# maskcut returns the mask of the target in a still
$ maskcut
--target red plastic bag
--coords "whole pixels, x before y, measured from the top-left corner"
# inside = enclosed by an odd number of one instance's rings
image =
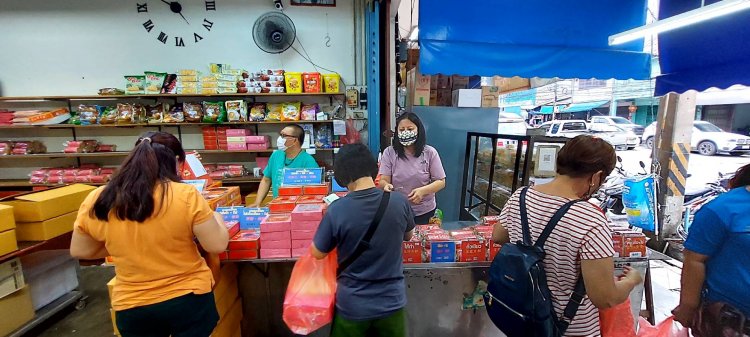
[[[334,310],[336,287],[336,271],[338,264],[335,250],[325,258],[320,260],[313,257],[310,252],[301,257],[296,263],[292,271],[285,297],[283,308],[283,319],[291,331],[297,334],[306,335],[332,322]]]
[[[636,337],[636,334],[634,326],[634,319],[632,313],[631,302],[629,298],[625,302],[608,309],[599,310],[600,331],[601,330],[602,337]]]
[[[639,329],[637,337],[689,337],[690,335],[688,329],[683,327],[678,323],[674,321],[674,316],[671,316],[655,326],[653,326],[645,319],[643,317],[639,317]]]

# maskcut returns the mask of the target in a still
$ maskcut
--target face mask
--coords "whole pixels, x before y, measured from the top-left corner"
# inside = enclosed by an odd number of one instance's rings
[[[413,144],[417,141],[418,133],[417,131],[406,130],[398,133],[398,138],[400,143],[404,146],[409,146]]]
[[[277,146],[278,150],[284,151],[287,149],[286,142],[286,138],[281,136],[279,136],[277,140]]]
[[[582,197],[582,200],[588,200],[592,198],[594,194],[596,194],[601,187],[602,186],[602,182],[600,181],[599,185],[595,188],[593,187],[595,186],[593,183],[593,176],[589,185],[589,189],[587,193]]]

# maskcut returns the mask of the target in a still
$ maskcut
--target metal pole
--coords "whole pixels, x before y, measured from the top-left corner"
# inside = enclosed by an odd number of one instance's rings
[[[689,156],[691,148],[691,138],[696,105],[696,92],[688,92],[681,95],[670,93],[661,98],[657,120],[657,130],[655,137],[653,157],[657,160],[660,171],[660,187],[658,193],[658,202],[660,206],[658,212],[658,242],[650,242],[660,251],[664,246],[662,239],[668,238],[673,235],[681,224],[683,203],[688,171]],[[649,233],[652,238],[653,233]]]

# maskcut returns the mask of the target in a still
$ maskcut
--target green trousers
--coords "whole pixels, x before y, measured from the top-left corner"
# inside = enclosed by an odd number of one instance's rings
[[[381,319],[362,321],[353,321],[342,318],[339,314],[335,314],[331,331],[331,337],[406,337],[406,317],[405,310],[401,309],[390,315]]]

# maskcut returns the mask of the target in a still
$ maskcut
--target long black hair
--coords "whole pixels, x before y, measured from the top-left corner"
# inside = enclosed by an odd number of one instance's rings
[[[99,220],[108,221],[111,210],[117,219],[143,222],[154,214],[155,202],[153,194],[158,184],[162,184],[161,199],[164,200],[170,181],[179,182],[180,178],[177,169],[177,161],[184,162],[185,158],[185,152],[179,141],[174,135],[163,132],[147,132],[138,139],[134,148],[99,196],[91,212]]]
[[[398,126],[402,120],[408,120],[416,125],[418,134],[416,142],[413,144],[414,148],[414,157],[421,157],[427,142],[426,139],[426,133],[422,121],[415,113],[407,112],[398,117],[396,121],[396,132],[392,140],[392,145],[399,158],[406,159],[405,147],[400,142],[398,138]]]

